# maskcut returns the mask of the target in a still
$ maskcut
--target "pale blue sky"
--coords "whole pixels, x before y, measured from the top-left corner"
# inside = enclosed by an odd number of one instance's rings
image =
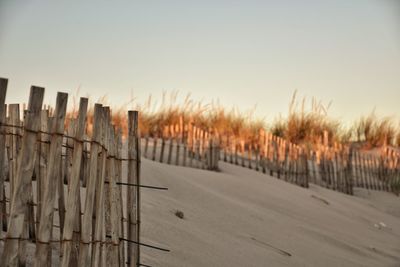
[[[271,120],[280,113],[286,114],[289,101],[293,92],[296,88],[301,96],[316,97],[326,102],[333,101],[331,115],[349,121],[376,108],[378,115],[400,115],[400,1],[393,0],[279,1],[187,1],[98,1],[15,1],[0,0],[0,76],[10,78],[7,102],[20,102],[27,101],[30,84],[46,86],[46,102],[55,103],[55,91],[66,91],[72,93],[81,85],[81,95],[89,94],[94,99],[107,94],[110,103],[116,105],[126,102],[131,96],[132,92],[139,102],[144,102],[149,94],[160,98],[163,90],[179,90],[182,96],[191,91],[194,99],[219,99],[224,106],[238,106],[243,111],[257,105],[257,114]]]

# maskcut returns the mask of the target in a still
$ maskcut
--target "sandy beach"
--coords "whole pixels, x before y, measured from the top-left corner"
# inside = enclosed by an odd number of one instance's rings
[[[305,189],[252,170],[220,162],[221,173],[213,172],[161,164],[143,159],[142,172],[142,183],[168,187],[170,191],[162,192],[142,189],[142,230],[142,241],[171,249],[171,253],[166,253],[144,248],[142,262],[152,266],[295,266],[400,266],[400,199],[391,193],[355,189],[355,196],[347,195],[313,185],[309,189]],[[184,218],[180,219],[174,214],[176,210],[184,212]]]

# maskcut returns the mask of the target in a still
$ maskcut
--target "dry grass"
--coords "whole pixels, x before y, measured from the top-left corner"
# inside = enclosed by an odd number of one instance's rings
[[[395,139],[394,145],[400,147],[400,130],[398,130],[398,133]]]
[[[351,128],[345,128],[339,121],[327,116],[330,104],[326,105],[314,98],[308,103],[305,98],[299,100],[295,91],[289,105],[288,117],[279,117],[267,127],[264,120],[256,118],[254,109],[246,112],[242,112],[235,108],[228,109],[222,106],[217,102],[205,103],[193,100],[190,94],[181,99],[178,92],[174,91],[168,94],[164,92],[159,104],[151,95],[143,105],[136,105],[136,109],[140,111],[139,125],[142,136],[163,136],[164,126],[179,125],[182,121],[184,125],[192,124],[221,137],[226,141],[228,136],[237,140],[243,140],[247,145],[258,143],[260,130],[267,130],[296,144],[305,143],[311,145],[322,142],[322,138],[324,131],[328,132],[330,144],[354,141],[363,142],[370,148],[387,144],[400,145],[400,134],[399,127],[395,127],[393,121],[389,118],[378,118],[373,113],[356,121]],[[134,103],[134,98],[123,105],[111,108],[113,123],[121,130],[124,136],[127,132],[127,108]],[[73,106],[67,117],[75,116],[77,112],[77,97],[74,95]],[[91,102],[88,116],[90,126],[93,119],[93,105]],[[106,96],[95,102],[108,105]],[[89,126],[88,133],[92,132]]]
[[[377,147],[385,145],[399,145],[400,133],[398,127],[395,127],[394,123],[392,118],[388,117],[378,118],[373,111],[370,115],[360,118],[354,125],[354,131],[358,142],[365,142],[367,146],[372,147]]]
[[[271,128],[272,133],[297,144],[304,143],[314,144],[320,142],[325,130],[328,132],[329,140],[332,142],[336,142],[340,141],[341,131],[340,123],[328,116],[328,110],[330,105],[324,105],[313,98],[309,109],[306,105],[307,103],[304,97],[300,102],[297,98],[297,92],[295,92],[289,106],[288,118],[283,118],[281,117],[275,121]]]
[[[139,127],[143,136],[161,136],[165,126],[176,125],[182,121],[184,125],[191,124],[220,136],[232,135],[247,140],[256,140],[258,134],[260,130],[265,128],[264,120],[256,119],[254,115],[254,109],[243,113],[234,108],[228,110],[216,102],[205,104],[201,101],[194,101],[189,94],[184,98],[183,102],[179,103],[179,97],[178,92],[173,92],[169,94],[163,93],[160,105],[150,96],[143,105],[136,105],[136,109],[140,112],[139,121]],[[134,101],[131,101],[119,107],[111,107],[113,123],[122,130],[123,134],[127,134],[127,114],[128,106]],[[68,118],[76,117],[78,102],[74,99],[72,108],[68,114]],[[88,120],[90,126],[93,121],[93,104],[89,104],[90,108],[88,112]],[[95,102],[108,106],[106,97],[102,97]]]

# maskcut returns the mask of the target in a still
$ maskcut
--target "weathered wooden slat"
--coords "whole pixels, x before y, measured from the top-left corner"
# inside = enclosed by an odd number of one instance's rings
[[[88,102],[88,98],[81,98],[80,101],[75,135],[73,155],[72,156],[72,167],[70,177],[69,190],[67,198],[65,221],[65,225],[62,238],[63,242],[62,247],[63,252],[63,256],[61,266],[68,267],[72,265],[71,262],[72,240],[73,236],[74,226],[76,222],[76,216],[80,217],[78,204],[80,205],[79,201],[80,189],[80,174],[82,158],[83,146],[83,137],[85,130]]]
[[[11,134],[10,139],[11,143],[10,156],[10,166],[9,170],[10,176],[9,174],[10,180],[10,195],[12,195],[14,191],[16,180],[17,166],[17,162],[18,152],[20,148],[20,136],[17,135],[21,134],[19,129],[20,123],[20,109],[19,104],[11,104],[8,106],[9,110],[9,124],[16,126],[12,128],[11,129]]]
[[[384,185],[382,180],[380,179],[378,169],[379,169],[378,158],[375,156],[372,157],[372,161],[373,171],[374,179],[376,179],[378,187],[378,190],[384,190]]]
[[[165,140],[165,136],[162,136],[161,143],[160,155],[159,160],[160,163],[163,163],[164,158],[165,142],[166,144]]]
[[[371,154],[370,154],[368,158],[368,162],[370,175],[373,185],[373,189],[375,190],[379,190],[379,185],[378,180],[374,175],[374,169],[373,158]]]
[[[117,157],[116,164],[116,181],[118,182],[122,182],[122,159],[121,161],[122,155],[122,135],[121,128],[118,132],[117,137],[117,142],[116,153]],[[116,200],[118,207],[117,207],[119,222],[119,230],[118,235],[121,239],[122,238],[124,237],[125,229],[123,219],[123,201],[122,188],[118,186],[117,200]],[[120,265],[125,265],[126,260],[125,259],[125,244],[124,242],[120,242],[119,247],[119,259]]]
[[[367,168],[365,155],[362,153],[360,153],[361,158],[362,172],[362,176],[364,180],[365,188],[367,189],[371,189],[371,185],[369,179]]]
[[[43,133],[39,134],[40,140],[40,144],[38,144],[38,157],[37,159],[39,167],[38,168],[38,172],[36,180],[37,194],[37,200],[36,221],[39,222],[40,218],[41,211],[45,180],[46,180],[48,163],[48,157],[49,147],[48,143],[50,140],[49,135],[45,133],[49,132],[49,114],[48,110],[42,110],[40,116],[41,116],[40,121],[40,129]]]
[[[58,173],[57,185],[58,209],[59,220],[60,230],[60,235],[62,236],[63,231],[64,227],[65,215],[66,211],[65,204],[64,181],[65,174],[66,168],[65,170],[65,165],[61,158]],[[60,252],[60,257],[62,257],[62,249]]]
[[[358,150],[354,150],[353,162],[354,166],[355,180],[355,186],[360,187],[361,187],[362,184],[361,179],[360,165],[359,158],[358,154],[359,154]]]
[[[153,139],[153,144],[152,153],[151,160],[155,161],[156,159],[157,150],[158,142],[158,138],[156,134]]]
[[[85,207],[82,222],[81,245],[80,245],[78,266],[91,266],[91,257],[90,250],[92,238],[92,219],[94,207],[95,192],[95,188],[97,183],[98,161],[98,154],[101,149],[100,144],[102,132],[102,126],[103,116],[102,105],[96,103],[94,109],[94,114],[93,131],[92,140],[90,150],[90,164],[89,177],[87,183],[86,192]]]
[[[103,128],[101,140],[102,147],[102,151],[100,157],[100,164],[99,166],[100,174],[97,180],[96,187],[95,219],[94,226],[94,240],[92,252],[92,260],[91,265],[92,267],[101,266],[105,266],[105,262],[103,265],[104,258],[101,256],[104,256],[103,249],[105,246],[105,216],[104,193],[107,162],[107,157],[108,143],[106,142],[109,134],[108,129],[108,125],[110,122],[110,112],[109,107],[103,107],[102,115],[103,119],[102,128]]]
[[[184,166],[184,168],[187,164],[187,147],[188,143],[187,142],[187,137],[186,139],[184,135],[182,146],[183,144],[183,155],[182,166]]]
[[[140,129],[138,125],[134,128],[137,128],[136,133],[136,146],[137,148],[135,152],[136,152],[136,178],[138,186],[135,187],[136,193],[136,201],[137,205],[136,210],[137,215],[136,226],[136,239],[138,243],[139,244],[141,241],[140,235],[141,231],[141,191],[139,186],[141,185],[141,148]],[[140,266],[141,262],[141,252],[140,245],[138,245],[136,247],[137,252],[136,265],[136,266]],[[137,124],[138,124],[138,120],[137,119]]]
[[[189,124],[188,127],[187,140],[187,145],[188,153],[187,151],[188,161],[189,159],[188,165],[189,167],[193,167],[193,125]]]
[[[354,150],[353,146],[350,146],[349,149],[347,162],[346,169],[346,180],[348,187],[348,194],[352,195],[354,194],[353,190],[354,184],[353,174],[354,172],[353,170],[354,166],[353,164]]]
[[[332,148],[333,157],[332,160],[332,175],[335,186],[334,189],[340,192],[344,192],[344,186],[343,181],[341,175],[341,153]]]
[[[117,184],[117,163],[116,159],[117,153],[117,142],[114,130],[111,126],[110,128],[109,141],[109,161],[108,172],[109,170],[108,179],[109,177],[108,186],[109,198],[108,203],[108,207],[110,215],[110,228],[111,244],[108,245],[107,249],[108,253],[107,260],[107,266],[120,266],[125,264],[119,261],[120,260],[119,255],[120,238],[119,231],[119,226],[121,219],[119,211],[118,213],[119,208],[118,201],[120,200],[119,196],[119,192]]]
[[[145,137],[145,142],[144,153],[144,157],[147,158],[148,156],[147,157],[148,153],[148,145],[149,141],[149,137],[148,133]]]
[[[361,152],[359,150],[357,153],[357,159],[359,167],[359,176],[362,188],[367,188],[367,185],[364,173],[364,163]]]
[[[19,104],[10,104],[9,107],[10,124],[17,126],[12,128],[12,132],[13,136],[11,136],[12,146],[11,153],[12,151],[12,158],[10,171],[10,184],[12,184],[12,189],[10,186],[10,196],[11,194],[16,182],[17,160],[20,148],[21,137],[20,136],[22,133],[19,127],[23,124],[20,120],[20,108]],[[19,266],[26,266],[27,256],[26,249],[28,242],[29,237],[35,238],[35,226],[33,206],[31,205],[26,205],[24,224],[20,242],[18,254],[19,260]],[[32,203],[33,201],[32,183],[28,183],[25,193],[28,195],[28,203]]]
[[[247,167],[250,169],[252,169],[252,153],[253,155],[252,151],[253,153],[252,148],[253,148],[251,142],[248,147],[247,153],[248,165]]]
[[[57,96],[55,114],[55,120],[51,130],[51,136],[49,156],[49,166],[45,183],[42,202],[42,208],[40,218],[39,228],[37,238],[38,240],[36,250],[35,266],[50,266],[52,262],[48,262],[47,255],[51,249],[50,242],[52,229],[54,208],[57,190],[58,180],[61,179],[59,170],[61,165],[62,153],[62,144],[64,129],[67,104],[68,94],[64,93],[58,93]]]
[[[308,159],[307,154],[304,148],[302,149],[302,153],[303,177],[303,184],[302,186],[306,188],[309,188],[309,183],[310,171],[308,167]]]
[[[169,134],[169,146],[168,151],[167,164],[171,164],[172,158],[173,141],[174,140],[172,130],[173,132],[173,128],[171,126]]]
[[[138,156],[138,138],[139,134],[138,129],[138,111],[129,111],[128,114],[128,177],[128,183],[134,184],[138,184],[139,180],[137,167],[140,163]],[[128,223],[128,239],[138,242],[138,215],[137,211],[138,205],[138,198],[137,189],[129,187],[127,191],[127,201]],[[139,261],[139,245],[128,243],[128,265],[132,267],[136,266]],[[170,152],[172,147],[170,146]],[[169,160],[170,163],[170,157]]]
[[[6,238],[2,260],[3,266],[18,266],[18,239],[22,234],[25,216],[25,210],[29,197],[25,192],[27,188],[32,181],[32,176],[34,168],[36,152],[35,151],[37,135],[40,125],[40,113],[42,105],[44,93],[44,88],[33,86],[32,85],[30,93],[28,109],[29,111],[26,117],[24,126],[25,132],[22,140],[21,155],[18,161],[17,175],[14,192],[12,196],[12,203],[10,211],[10,223]]]
[[[175,165],[177,165],[178,167],[180,160],[179,161],[180,156],[180,142],[181,144],[180,134],[181,133],[177,132],[176,137],[176,148],[175,161]]]
[[[6,120],[6,110],[5,101],[7,89],[8,80],[0,77],[0,238],[3,238],[3,230],[7,224],[7,217],[5,213],[6,209],[5,196],[5,190],[4,183],[6,175],[5,166],[5,155],[6,151],[5,142],[5,129],[2,125]]]

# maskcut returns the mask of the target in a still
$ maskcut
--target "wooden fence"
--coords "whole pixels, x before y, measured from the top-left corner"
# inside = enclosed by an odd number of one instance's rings
[[[267,132],[261,131],[258,137],[251,142],[246,142],[242,139],[234,136],[220,136],[216,131],[204,130],[192,123],[184,126],[182,118],[178,124],[165,126],[161,134],[154,134],[142,137],[143,156],[151,160],[169,164],[213,170],[219,170],[218,164],[219,160],[265,173],[291,183],[307,188],[311,183],[348,194],[353,194],[354,186],[374,190],[383,190],[396,193],[400,193],[400,151],[386,146],[373,151],[364,150],[356,144],[340,144],[334,143],[330,144],[327,133],[322,136],[320,144],[312,146],[297,145]]]
[[[4,105],[8,80],[0,78],[0,231],[0,266],[25,266],[30,260],[36,266],[51,266],[52,263],[64,266],[140,266],[140,246],[147,245],[140,242],[140,188],[166,189],[141,185],[140,176],[140,143],[137,111],[128,111],[128,136],[124,141],[120,131],[111,124],[110,109],[99,104],[94,104],[94,112],[92,132],[88,133],[87,121],[88,99],[81,97],[76,117],[66,120],[66,113],[68,94],[58,92],[55,110],[43,109],[44,88],[32,86],[27,109],[21,107],[17,104]],[[123,147],[122,142],[127,142],[128,149]],[[35,256],[27,258],[29,253],[34,253]]]
[[[154,161],[181,166],[197,168],[218,171],[219,169],[218,165],[220,150],[218,139],[209,132],[198,127],[192,124],[185,125],[181,122],[180,124],[165,126],[161,135],[145,136],[143,142],[143,156]]]
[[[301,146],[291,143],[282,138],[275,136],[270,133],[261,132],[257,142],[246,143],[241,139],[229,137],[220,140],[221,148],[221,157],[226,162],[266,173],[276,177],[303,187],[308,187],[312,183],[348,194],[353,194],[353,188],[358,187],[375,190],[383,190],[396,193],[400,193],[400,149],[385,147],[372,151],[363,150],[355,144],[338,144],[328,145],[327,134],[323,143],[313,147]]]
[[[243,139],[232,137],[226,138],[223,147],[221,157],[226,162],[269,174],[270,175],[298,185],[304,187],[308,187],[308,179],[307,152],[301,147],[287,142],[283,139],[275,136],[269,133],[262,133],[258,143],[245,143]]]

